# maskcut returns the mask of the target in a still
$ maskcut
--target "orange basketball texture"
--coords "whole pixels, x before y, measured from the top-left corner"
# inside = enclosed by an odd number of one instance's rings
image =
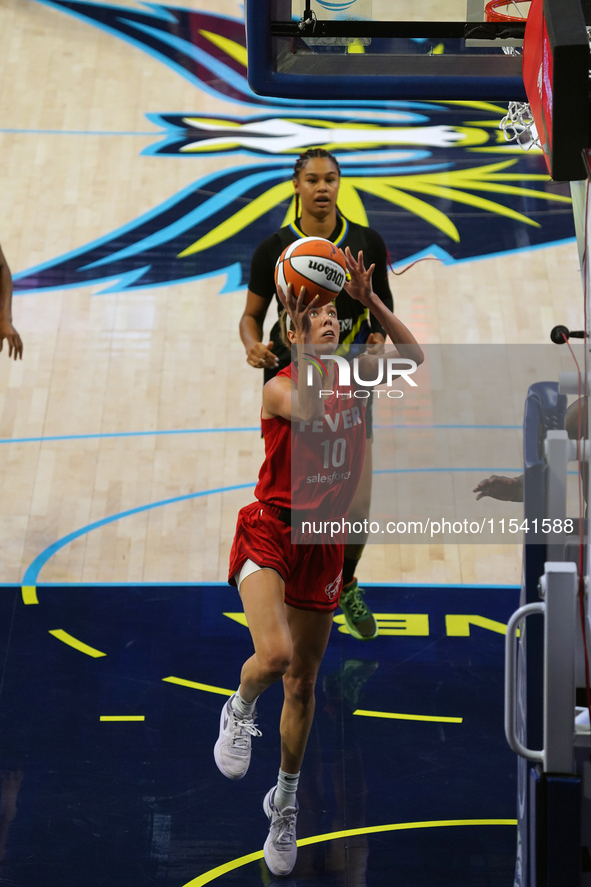
[[[285,292],[289,283],[293,285],[296,298],[303,286],[307,291],[306,304],[308,304],[318,295],[315,305],[321,306],[333,301],[346,283],[346,265],[344,253],[329,240],[316,237],[307,237],[298,240],[288,246],[282,253],[277,262],[275,272],[275,283]]]

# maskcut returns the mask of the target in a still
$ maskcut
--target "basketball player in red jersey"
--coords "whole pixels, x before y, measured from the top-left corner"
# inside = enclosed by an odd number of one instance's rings
[[[297,239],[306,236],[325,237],[344,250],[348,246],[354,256],[362,251],[367,265],[374,264],[373,288],[380,300],[393,312],[394,308],[388,281],[386,246],[377,231],[347,220],[338,209],[337,202],[340,180],[340,169],[337,159],[324,149],[310,149],[299,157],[294,167],[293,182],[296,198],[296,219],[261,242],[253,254],[246,306],[240,322],[240,333],[250,366],[264,369],[265,383],[290,362],[289,350],[282,342],[278,322],[271,329],[271,341],[266,345],[262,342],[263,324],[269,307],[275,296],[274,275],[275,264],[284,248]],[[358,584],[355,574],[366,542],[366,534],[357,534],[346,547],[344,563],[341,605],[349,631],[358,640],[370,640],[378,635],[378,627],[375,618],[363,599],[364,591]],[[339,340],[341,344],[379,344],[385,341],[384,328],[375,314],[349,295],[344,288],[336,299],[340,330]],[[369,444],[365,451],[363,477],[351,506],[349,517],[350,523],[363,522],[368,517],[371,503],[372,449]],[[370,445],[373,438],[371,401],[366,414],[366,436]]]
[[[329,361],[329,380],[314,372],[314,385],[307,385],[307,375],[292,364],[264,385],[262,419],[266,455],[255,492],[257,501],[240,511],[230,558],[229,582],[238,586],[255,651],[242,667],[239,689],[222,708],[219,737],[214,751],[217,766],[226,777],[240,780],[246,773],[250,762],[252,737],[261,735],[254,722],[256,700],[269,685],[283,678],[284,700],[280,726],[282,752],[278,783],[265,796],[263,808],[271,823],[263,854],[273,875],[288,875],[297,859],[295,826],[298,808],[296,794],[299,774],[314,712],[314,688],[341,591],[344,545],[337,543],[318,545],[292,544],[290,511],[292,500],[291,453],[293,424],[295,447],[302,424],[319,423],[322,429],[334,429],[345,442],[339,480],[314,492],[313,508],[321,508],[324,499],[332,497],[332,513],[346,516],[362,471],[365,442],[365,410],[360,399],[356,415],[349,409],[351,421],[337,421],[352,388],[345,391],[336,384],[333,361]],[[279,293],[292,324],[287,334],[291,343],[320,358],[335,353],[339,338],[339,324],[334,303],[318,308],[304,303],[305,291],[296,299],[290,286],[286,294]],[[413,335],[377,297],[372,288],[373,265],[366,271],[361,253],[356,261],[347,247],[346,253],[351,279],[346,288],[350,296],[375,313],[403,357],[422,363],[423,355]],[[302,472],[301,483],[310,472],[322,473],[323,451],[319,439],[316,453],[308,452]],[[374,359],[365,354],[363,360],[371,365]]]

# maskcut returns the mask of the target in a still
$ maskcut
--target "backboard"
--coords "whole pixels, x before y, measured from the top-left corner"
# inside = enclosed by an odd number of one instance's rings
[[[503,47],[521,45],[525,23],[485,22],[486,0],[246,0],[246,17],[249,85],[258,94],[286,98],[384,101],[417,99],[523,101],[525,97],[520,57],[504,53]],[[516,0],[516,6],[526,8],[528,4]]]
[[[526,92],[548,168],[553,180],[569,181],[587,178],[587,170],[582,151],[590,146],[589,107],[589,71],[591,59],[587,26],[591,25],[591,3],[582,4],[580,0],[534,0],[528,17],[523,52],[523,74]]]

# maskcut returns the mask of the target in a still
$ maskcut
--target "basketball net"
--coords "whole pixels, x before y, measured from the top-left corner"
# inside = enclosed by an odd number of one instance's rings
[[[515,142],[525,151],[529,151],[532,147],[541,148],[539,137],[529,103],[510,102],[507,113],[500,122],[499,127],[504,135],[505,141],[510,142]]]

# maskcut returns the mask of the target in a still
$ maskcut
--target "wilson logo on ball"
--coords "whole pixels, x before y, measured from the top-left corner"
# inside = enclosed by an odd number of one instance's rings
[[[318,295],[315,305],[321,306],[333,301],[342,289],[346,279],[346,264],[344,255],[331,241],[316,237],[307,237],[298,240],[288,246],[278,259],[275,271],[275,283],[285,291],[291,282],[297,297],[302,287],[307,290],[306,305]]]

